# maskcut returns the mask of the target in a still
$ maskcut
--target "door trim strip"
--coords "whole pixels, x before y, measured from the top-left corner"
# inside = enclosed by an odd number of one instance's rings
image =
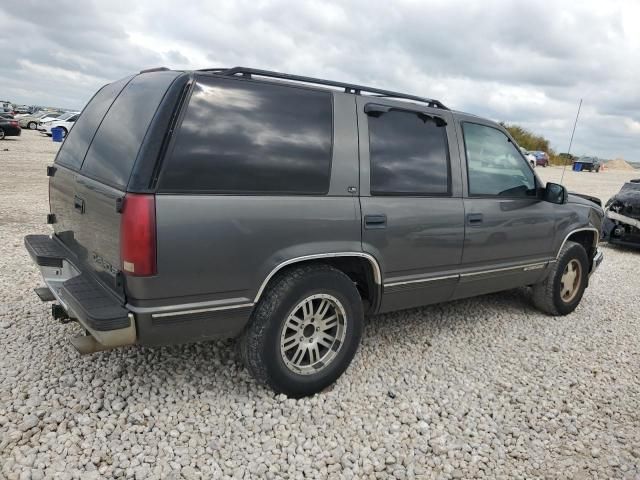
[[[472,277],[481,275],[506,271],[517,270],[527,271],[543,269],[551,263],[555,263],[555,259],[535,263],[485,270],[473,272],[469,272],[449,275],[436,277],[431,277],[412,280],[387,283],[384,284],[384,287],[392,287],[409,284],[418,283],[423,283],[444,280],[461,277],[460,278]]]
[[[199,313],[219,311],[249,307],[253,307],[254,303],[246,303],[244,304],[227,306],[207,308],[187,310],[171,311],[170,312],[154,313],[152,314],[152,318],[159,318],[177,316],[193,314]]]
[[[384,285],[385,288],[403,285],[418,283],[425,283],[430,282],[450,279],[454,278],[458,278],[461,274],[454,274],[450,275],[435,277],[424,278],[405,281],[386,283]]]

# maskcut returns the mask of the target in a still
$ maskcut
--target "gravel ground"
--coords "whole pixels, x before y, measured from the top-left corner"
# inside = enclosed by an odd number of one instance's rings
[[[31,289],[40,284],[40,276],[23,248],[22,237],[29,233],[49,231],[43,223],[48,208],[45,165],[52,162],[57,145],[27,130],[20,139],[0,141],[0,270],[0,342],[0,476],[10,479],[127,477],[144,478],[640,478],[640,362],[637,273],[640,268],[640,253],[604,246],[606,258],[577,311],[564,318],[548,317],[531,308],[524,289],[369,318],[360,350],[351,367],[332,389],[310,399],[290,400],[255,385],[239,363],[231,342],[211,342],[167,348],[131,348],[79,357],[66,340],[78,327],[58,325],[49,317],[49,305],[40,303]],[[570,188],[608,198],[634,173],[609,171],[598,174],[567,172],[565,179]],[[560,168],[537,169],[545,179],[559,179]]]

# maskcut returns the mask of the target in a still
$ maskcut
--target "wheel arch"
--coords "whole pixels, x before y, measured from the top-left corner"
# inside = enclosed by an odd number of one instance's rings
[[[584,247],[591,266],[596,251],[599,238],[599,231],[593,227],[582,227],[571,231],[566,235],[557,252],[556,259],[558,258],[563,248],[567,241],[573,241],[580,244]]]
[[[372,255],[362,252],[334,252],[297,257],[284,261],[273,268],[263,281],[254,299],[254,304],[258,303],[265,290],[276,275],[284,273],[288,270],[303,265],[314,264],[328,264],[341,271],[351,278],[354,282],[364,302],[366,302],[365,311],[371,312],[377,310],[380,301],[382,280],[381,271],[378,261]]]

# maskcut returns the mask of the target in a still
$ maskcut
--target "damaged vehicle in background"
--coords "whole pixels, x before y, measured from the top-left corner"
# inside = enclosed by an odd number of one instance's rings
[[[610,199],[605,206],[605,218],[603,224],[602,239],[607,240],[612,244],[616,244],[640,248],[640,178],[625,183],[617,194]]]

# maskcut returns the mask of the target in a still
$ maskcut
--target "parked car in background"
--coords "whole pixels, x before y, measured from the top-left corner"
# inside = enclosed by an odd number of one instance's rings
[[[2,118],[9,119],[13,119],[15,118],[13,114],[8,112],[0,112],[0,117]]]
[[[601,164],[600,160],[596,157],[583,156],[573,161],[573,165],[580,164],[580,171],[599,172],[601,168]]]
[[[26,128],[32,130],[36,130],[39,122],[42,118],[48,115],[55,114],[61,114],[58,112],[40,111],[33,114],[18,117],[18,120],[22,128]]]
[[[161,345],[239,336],[238,349],[251,375],[274,390],[297,398],[323,390],[343,373],[358,350],[365,316],[527,286],[531,287],[533,304],[550,315],[567,315],[579,305],[590,276],[603,259],[597,241],[604,213],[598,204],[567,192],[561,184],[541,183],[503,126],[480,117],[451,110],[437,100],[344,83],[237,67],[223,70],[185,72],[155,69],[105,85],[86,106],[48,171],[52,235],[27,235],[25,245],[47,285],[36,290],[42,301],[54,301],[54,318],[78,320],[84,331],[71,342],[83,354],[129,344]]]
[[[52,121],[66,115],[66,113],[62,112],[48,112],[38,120],[38,125],[40,125],[45,122]]]
[[[52,121],[44,123],[39,127],[39,131],[49,136],[52,136],[52,128],[60,128],[63,130],[65,138],[69,132],[78,118],[80,113],[76,113],[65,119],[61,117]]]
[[[549,164],[549,157],[547,153],[542,151],[534,151],[530,152],[532,153],[536,160],[536,165],[539,166],[547,167]]]
[[[21,129],[17,120],[13,119],[0,118],[0,140],[4,140],[5,137],[10,136],[21,136]]]
[[[81,112],[65,112],[55,118],[43,117],[40,122],[38,126],[38,130],[42,133],[47,133],[49,131],[50,136],[50,127],[47,131],[47,129],[53,122],[62,121],[66,121],[74,116],[76,116]]]
[[[28,114],[29,112],[29,107],[25,105],[15,105],[14,108],[14,112],[16,115],[19,114]]]
[[[520,147],[520,149],[525,157],[532,167],[533,168],[537,167],[536,166],[536,157],[530,152],[522,147]]]
[[[0,112],[8,112],[13,113],[13,106],[11,103],[11,102],[4,100],[0,100]]]

